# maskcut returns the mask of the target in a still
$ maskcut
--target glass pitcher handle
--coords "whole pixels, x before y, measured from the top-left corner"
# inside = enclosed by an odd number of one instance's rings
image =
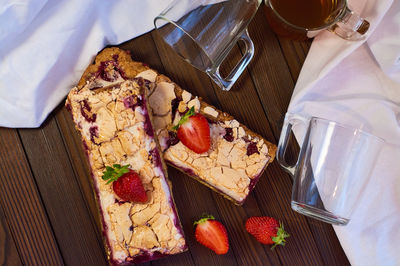
[[[363,39],[370,26],[369,22],[361,17],[356,13],[352,11],[347,7],[346,8],[341,16],[339,22],[332,26],[329,30],[333,32],[343,39],[350,40],[354,41]]]
[[[292,127],[296,124],[300,122],[308,126],[310,119],[306,118],[303,117],[298,115],[287,113],[285,117],[284,123],[281,132],[278,144],[276,158],[279,163],[287,172],[291,174],[292,178],[294,177],[295,169],[298,163],[298,158],[294,165],[290,165],[290,164],[286,162],[285,156],[287,147],[292,130]],[[303,145],[299,143],[300,147]]]
[[[245,69],[251,60],[254,54],[254,45],[248,33],[247,28],[242,34],[239,39],[245,43],[245,52],[242,58],[229,74],[226,78],[222,78],[219,72],[219,65],[215,70],[207,71],[207,73],[214,81],[219,86],[225,91],[229,91],[233,85]]]

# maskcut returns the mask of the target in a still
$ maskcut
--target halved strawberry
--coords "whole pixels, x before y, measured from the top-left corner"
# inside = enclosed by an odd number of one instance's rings
[[[196,153],[203,153],[208,151],[210,147],[210,128],[207,119],[203,115],[199,114],[195,114],[193,106],[181,119],[178,124],[178,125],[173,128],[177,130],[177,136],[180,141],[188,148]]]
[[[114,164],[113,167],[107,166],[105,171],[102,177],[103,180],[108,180],[107,184],[113,181],[113,189],[116,195],[122,200],[126,201],[144,203],[148,201],[147,195],[145,191],[141,180],[139,176],[136,172],[131,169],[128,169],[129,165],[122,166],[118,164]]]
[[[284,230],[283,224],[278,222],[275,218],[264,216],[260,217],[251,217],[246,221],[245,226],[246,230],[257,239],[260,243],[265,244],[273,244],[272,249],[277,245],[285,245],[286,240],[284,239],[290,235],[286,232]]]
[[[202,218],[193,224],[196,225],[195,234],[196,240],[201,244],[212,250],[217,254],[222,255],[220,254],[225,254],[229,251],[229,246],[228,237],[226,229],[223,224],[218,221],[216,221],[214,217],[210,215],[207,215]]]

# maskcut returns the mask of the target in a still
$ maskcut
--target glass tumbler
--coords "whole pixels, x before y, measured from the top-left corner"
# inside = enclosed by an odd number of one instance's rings
[[[247,32],[247,26],[255,14],[262,0],[176,0],[171,3],[162,13],[155,18],[154,23],[157,31],[168,45],[178,54],[184,59],[198,69],[208,74],[217,85],[224,90],[230,90],[233,85],[249,63],[254,55],[254,45]],[[242,41],[245,45],[245,50],[243,56],[237,64],[226,77],[222,77],[219,70],[221,64],[238,40]]]
[[[291,205],[292,209],[302,214],[336,225],[345,225],[350,221],[351,215],[359,200],[362,192],[368,182],[375,163],[384,144],[382,139],[359,129],[340,124],[336,122],[316,117],[307,118],[297,115],[287,114],[278,145],[277,159],[281,166],[291,174],[293,178]],[[292,127],[300,124],[307,129],[295,165],[289,165],[285,159],[285,154]]]

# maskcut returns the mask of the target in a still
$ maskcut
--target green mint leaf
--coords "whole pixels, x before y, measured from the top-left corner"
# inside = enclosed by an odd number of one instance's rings
[[[180,120],[177,125],[176,125],[171,129],[175,130],[179,130],[177,129],[188,120],[190,116],[196,115],[195,114],[194,106],[192,106],[184,115]]]
[[[109,182],[106,183],[108,184],[115,181],[124,174],[129,172],[129,169],[130,165],[126,165],[122,166],[118,164],[114,164],[113,167],[109,166],[106,166],[106,171],[103,172],[103,173],[102,179]]]

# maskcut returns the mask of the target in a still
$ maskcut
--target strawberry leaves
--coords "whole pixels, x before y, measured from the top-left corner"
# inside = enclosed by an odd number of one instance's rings
[[[188,121],[189,117],[195,115],[195,110],[193,105],[184,115],[180,120],[177,125],[176,125],[171,129],[175,130],[179,130],[178,129],[180,126]]]
[[[140,177],[136,172],[131,169],[129,169],[130,165],[126,165],[122,166],[119,164],[115,164],[112,166],[106,166],[106,169],[103,173],[102,179],[105,180],[109,185],[112,181],[112,187],[114,192],[120,200],[139,203],[147,203],[148,199],[147,195]]]
[[[194,106],[184,114],[184,115],[180,120],[177,125],[172,128],[172,129],[177,131],[177,136],[180,141],[188,148],[194,152],[200,154],[206,152],[210,149],[211,144],[210,131],[210,127],[207,119],[203,115],[199,113],[195,113]]]
[[[246,231],[255,237],[257,241],[263,244],[274,245],[270,248],[273,249],[278,245],[284,246],[286,241],[285,237],[286,238],[290,236],[287,232],[284,231],[283,223],[277,221],[274,217],[262,216],[258,217],[255,216],[248,218],[245,224]]]
[[[108,184],[117,180],[118,180],[118,178],[125,174],[129,172],[129,169],[130,165],[126,165],[122,166],[119,164],[113,164],[113,166],[106,166],[106,171],[103,172],[103,174],[102,179],[108,182],[106,183]]]
[[[193,224],[194,226],[205,222],[208,220],[215,220],[215,217],[211,215],[205,214],[203,214],[199,220],[194,222]]]
[[[283,223],[281,222],[278,224],[280,225],[277,229],[277,231],[276,236],[275,236],[271,238],[274,243],[274,245],[270,248],[273,249],[278,245],[280,245],[284,246],[286,242],[286,238],[290,236],[284,229]]]

